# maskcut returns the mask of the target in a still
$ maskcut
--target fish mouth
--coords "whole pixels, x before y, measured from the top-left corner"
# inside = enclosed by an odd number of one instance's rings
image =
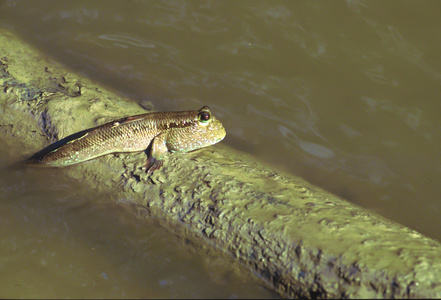
[[[221,141],[225,138],[226,134],[226,131],[224,127],[222,126],[219,137],[217,138],[216,142],[220,142]]]
[[[213,125],[212,129],[214,134],[213,135],[215,142],[216,143],[221,141],[225,138],[226,134],[226,130],[224,126],[223,126],[221,122],[213,117],[214,121],[212,125]]]

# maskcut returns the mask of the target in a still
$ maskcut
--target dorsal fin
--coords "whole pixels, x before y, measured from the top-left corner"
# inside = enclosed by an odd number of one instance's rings
[[[141,115],[130,116],[117,120],[108,123],[112,124],[112,127],[118,126],[122,124],[125,124],[140,120],[144,118],[145,118],[145,114],[141,114]]]

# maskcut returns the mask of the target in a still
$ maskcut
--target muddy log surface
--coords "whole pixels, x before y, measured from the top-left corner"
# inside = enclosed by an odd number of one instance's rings
[[[146,159],[145,153],[107,155],[88,162],[64,168],[66,175],[72,177],[96,190],[110,192],[116,196],[108,201],[116,201],[140,218],[155,218],[160,224],[203,249],[210,248],[232,257],[261,278],[270,287],[285,297],[338,298],[376,297],[380,298],[441,297],[441,248],[439,243],[414,231],[354,205],[308,183],[300,178],[274,170],[246,155],[221,144],[185,154],[174,153],[168,156],[162,169],[147,175],[142,169]],[[119,118],[144,112],[152,106],[144,107],[118,96],[98,85],[67,70],[57,63],[48,59],[7,31],[0,31],[0,137],[13,158],[19,160],[27,157],[54,141],[76,132]]]

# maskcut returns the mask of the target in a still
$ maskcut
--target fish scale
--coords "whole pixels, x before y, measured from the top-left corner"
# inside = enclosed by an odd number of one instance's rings
[[[159,168],[163,165],[163,157],[166,152],[186,152],[212,145],[222,140],[227,133],[221,122],[212,115],[207,105],[197,111],[169,112],[157,112],[132,116],[117,120],[73,134],[48,146],[35,154],[25,161],[27,165],[55,167],[61,167],[83,162],[110,153],[143,151],[151,144],[151,151],[146,165],[148,173]]]

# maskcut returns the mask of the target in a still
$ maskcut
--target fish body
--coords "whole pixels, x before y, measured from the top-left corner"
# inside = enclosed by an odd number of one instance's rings
[[[146,166],[148,173],[158,169],[163,165],[163,157],[168,152],[186,152],[209,146],[221,141],[226,135],[225,129],[219,120],[212,116],[209,107],[205,106],[197,111],[169,112],[156,112],[132,116],[117,120],[73,134],[48,146],[35,154],[25,161],[25,164],[30,165],[61,167],[83,162],[106,154],[122,152],[136,152],[145,150],[151,145],[150,154]]]

